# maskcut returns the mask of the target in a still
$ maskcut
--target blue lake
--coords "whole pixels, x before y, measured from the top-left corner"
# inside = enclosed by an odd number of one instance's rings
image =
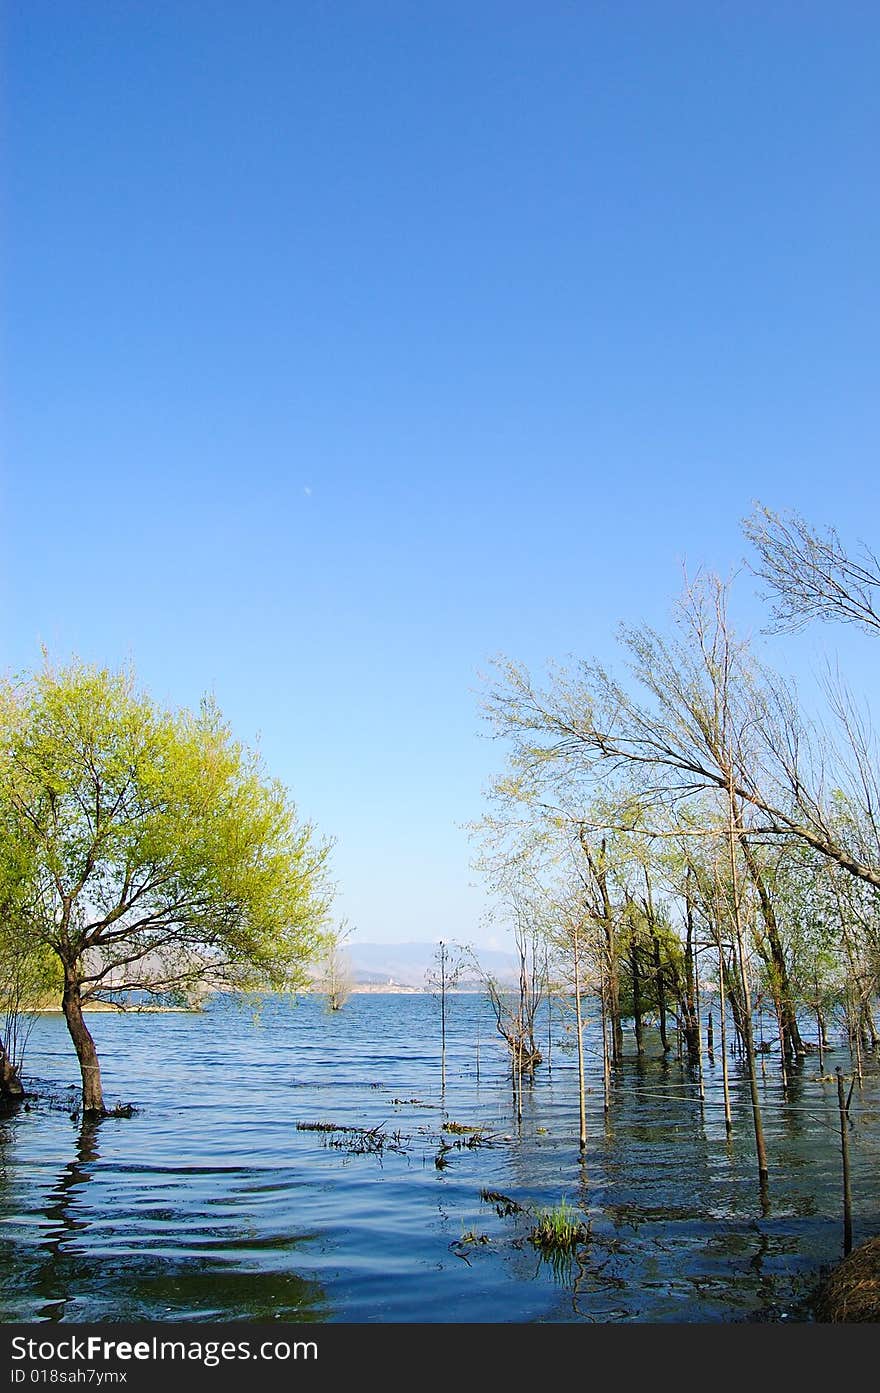
[[[723,1120],[720,1061],[706,1065],[706,1100],[675,1056],[664,1062],[652,1031],[642,1063],[632,1053],[615,1074],[610,1112],[604,1115],[598,1027],[588,1025],[588,1148],[578,1154],[577,1060],[562,1016],[542,1025],[545,1056],[517,1121],[507,1055],[481,998],[462,994],[450,1002],[445,1090],[441,1089],[439,1006],[430,996],[361,994],[331,1015],[319,998],[265,1002],[258,1013],[217,1000],[201,1014],[95,1014],[88,1018],[102,1058],[108,1103],[132,1103],[135,1115],[84,1126],[76,1114],[78,1074],[62,1018],[46,1014],[34,1026],[24,1071],[37,1093],[31,1106],[0,1121],[1,1314],[5,1321],[574,1322],[808,1321],[817,1275],[842,1257],[841,1160],[836,1084],[821,1080],[812,1054],[784,1093],[774,1059],[766,1058],[761,1090],[770,1166],[769,1209],[759,1203],[747,1079],[731,1064],[735,1132],[728,1142]],[[853,1096],[851,1140],[855,1243],[878,1231],[876,1179],[880,1150],[880,1072],[870,1060]],[[591,1235],[569,1258],[551,1263],[528,1239],[536,1213],[567,1200]],[[851,1064],[840,1044],[825,1060],[826,1073]]]

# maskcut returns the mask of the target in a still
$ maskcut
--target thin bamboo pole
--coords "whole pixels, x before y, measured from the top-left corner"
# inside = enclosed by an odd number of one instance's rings
[[[732,1120],[730,1100],[727,1052],[727,1038],[725,996],[725,970],[720,935],[718,948],[719,956],[719,975],[720,997],[719,1008],[721,1036],[722,1072],[725,1124],[728,1138],[732,1131]]]
[[[848,1256],[852,1249],[852,1205],[848,1133],[847,1103],[845,1099],[842,1072],[839,1065],[836,1069],[840,1121],[843,1180],[844,1233],[844,1256]]]

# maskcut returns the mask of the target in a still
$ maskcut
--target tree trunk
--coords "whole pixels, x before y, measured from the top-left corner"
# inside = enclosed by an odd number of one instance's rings
[[[701,1103],[705,1101],[705,1085],[701,1046],[700,1019],[699,977],[695,974],[694,980],[696,1029],[694,1043],[696,1054],[695,1062],[690,1052],[690,1040],[689,1043],[689,1058],[692,1067],[696,1067],[699,1084],[699,1092]]]
[[[685,1042],[689,1062],[692,1066],[700,1065],[700,1025],[698,1000],[699,996],[694,948],[694,930],[693,905],[690,895],[686,893],[686,936],[684,958],[684,980],[680,998],[680,1006],[683,1019]]]
[[[797,1018],[797,1011],[773,903],[753,850],[744,836],[740,838],[745,860],[758,894],[769,952],[769,976],[775,1004],[780,1021],[783,1056],[804,1055],[806,1051],[800,1033]],[[768,956],[762,953],[766,962]]]
[[[725,978],[725,988],[730,1012],[734,1027],[735,1051],[740,1058],[746,1053],[746,1021],[742,998],[742,983],[736,958],[735,948],[732,962],[724,954],[723,967]]]
[[[747,978],[735,849],[736,845],[736,829],[742,825],[738,815],[732,789],[729,793],[729,819],[728,824],[733,915],[736,939],[737,959],[741,992],[743,1040],[746,1053],[759,1175],[759,1184],[763,1209],[767,1207],[768,1163],[756,1074],[751,995]]]
[[[594,917],[601,925],[604,933],[607,975],[607,993],[605,1005],[610,1026],[612,1063],[617,1066],[621,1063],[623,1055],[623,1030],[619,999],[619,982],[614,910],[608,888],[605,866],[606,840],[602,839],[600,847],[600,857],[598,861],[594,858],[583,825],[579,830],[580,840],[590,872],[600,897],[601,907],[597,907]]]
[[[606,930],[607,971],[608,995],[607,1006],[610,1024],[611,1044],[611,1061],[615,1066],[621,1063],[623,1055],[623,1026],[620,1005],[620,992],[617,957],[615,951],[613,927],[607,923]]]
[[[718,950],[719,960],[719,981],[720,997],[719,1008],[721,1043],[723,1096],[726,1132],[729,1140],[732,1130],[732,1118],[730,1101],[727,1038],[727,1023],[725,996],[725,979],[726,975],[723,951],[719,938]]]
[[[586,1128],[585,1077],[584,1060],[583,1027],[581,999],[580,958],[580,942],[576,935],[575,942],[574,965],[575,1010],[576,1014],[577,1046],[579,1101],[579,1124],[580,1128],[579,1145],[582,1154],[586,1148],[587,1141]]]
[[[608,1034],[606,973],[600,967],[600,990],[603,1068],[603,1095],[604,1111],[607,1117],[610,1103],[610,1064]]]
[[[653,946],[653,958],[661,1043],[664,1055],[670,1051],[667,1033],[667,1012],[664,969],[662,965],[659,938],[654,932],[652,936]]]
[[[82,1080],[82,1103],[84,1115],[104,1114],[105,1110],[98,1056],[93,1039],[85,1023],[82,1009],[81,988],[80,980],[74,965],[65,964],[65,976],[62,1000],[62,1007],[69,1033],[78,1057]]]
[[[446,963],[447,951],[445,945],[441,940],[439,947],[440,968],[441,1016],[441,1106],[445,1101],[446,1069]]]
[[[6,1050],[4,1043],[0,1039],[0,1099],[10,1102],[22,1100],[25,1092],[16,1069]]]
[[[643,1032],[640,970],[635,932],[631,930],[630,941],[630,963],[632,982],[632,994],[634,1026],[637,1053],[640,1057],[643,1052]]]

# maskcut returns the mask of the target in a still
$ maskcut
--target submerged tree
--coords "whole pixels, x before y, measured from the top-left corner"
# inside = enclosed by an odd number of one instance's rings
[[[4,828],[19,865],[18,892],[26,908],[19,932],[54,953],[62,976],[61,1005],[81,1069],[84,1113],[102,1114],[104,1101],[98,1055],[82,1011],[88,1003],[184,993],[195,983],[227,990],[262,989],[290,990],[306,984],[305,966],[322,951],[329,894],[326,878],[328,848],[298,816],[283,785],[267,776],[258,755],[236,741],[212,701],[204,701],[199,712],[163,710],[137,687],[131,671],[111,672],[77,662],[1,686],[0,796]]]
[[[465,960],[465,951],[457,945],[452,945],[440,939],[434,954],[434,965],[427,977],[427,984],[432,995],[438,1002],[440,1010],[441,1032],[441,1092],[445,1091],[446,1079],[446,1059],[447,1025],[450,993],[454,991],[460,980]]]
[[[656,806],[671,816],[698,796],[713,801],[717,816],[705,833],[723,847],[731,889],[730,910],[738,995],[742,1004],[741,1027],[747,1057],[760,1184],[766,1186],[767,1162],[756,1077],[746,953],[740,858],[747,811],[778,812],[779,831],[791,832],[792,816],[770,803],[762,780],[771,732],[757,729],[770,706],[746,646],[734,638],[727,621],[726,588],[713,577],[687,589],[678,611],[680,639],[671,642],[647,627],[625,630],[624,638],[634,676],[648,700],[633,695],[598,665],[582,665],[577,674],[558,673],[549,692],[539,692],[523,670],[509,664],[505,669],[505,686],[493,694],[489,706],[497,728],[515,743],[520,765],[541,771],[556,765],[577,785],[592,789],[617,777],[638,784],[636,831],[648,810]],[[647,932],[652,916],[649,894],[640,904],[631,891],[627,896],[629,965],[638,1045],[640,1049],[642,962],[638,934]]]
[[[55,964],[44,946],[22,933],[0,916],[0,1099],[16,1101],[26,1096],[22,1078],[22,1068],[26,1044],[36,1017],[35,1013],[57,987],[58,975]]]
[[[565,989],[574,1011],[575,1039],[578,1075],[579,1147],[582,1154],[587,1144],[586,1103],[586,1067],[584,1037],[584,997],[596,991],[596,954],[595,925],[585,901],[583,877],[575,877],[554,896],[553,910],[548,923],[548,937],[553,949],[555,963],[561,979],[560,986]],[[603,1030],[604,1103],[607,1112],[609,1100],[609,1082],[607,1040]]]
[[[330,937],[324,952],[318,984],[326,999],[327,1008],[332,1012],[339,1011],[351,995],[354,983],[354,976],[350,957],[343,944],[348,932],[343,926],[339,928]]]
[[[21,1075],[25,1046],[35,1019],[35,1010],[53,998],[59,984],[57,962],[46,946],[38,941],[29,931],[28,907],[25,889],[31,864],[27,851],[15,833],[15,826],[8,807],[0,802],[0,1100],[15,1102],[21,1100],[25,1093]]]
[[[525,868],[540,889],[554,827],[580,846],[578,912],[568,919],[569,948],[596,964],[603,1019],[612,1022],[612,1057],[620,1059],[620,1018],[632,1017],[638,1054],[647,1048],[643,1025],[656,1015],[664,1054],[669,1051],[668,1016],[675,1016],[703,1096],[698,955],[705,954],[719,991],[726,1123],[732,1126],[727,1081],[727,1019],[748,1075],[760,1187],[765,1200],[768,1170],[755,1054],[766,1052],[763,1011],[770,1005],[776,1018],[783,1085],[805,1051],[805,1007],[814,1013],[822,1049],[828,1014],[843,1014],[859,1079],[863,1053],[880,1043],[874,1012],[880,975],[880,753],[866,712],[839,680],[825,684],[831,723],[807,716],[790,681],[764,666],[728,622],[728,585],[707,574],[685,588],[671,634],[644,625],[620,626],[626,673],[622,679],[596,660],[551,667],[547,680],[537,684],[523,665],[502,659],[484,705],[494,735],[506,744],[506,768],[489,790],[495,809],[478,827],[494,836],[493,857],[482,857],[496,893]],[[749,531],[777,600],[776,627],[794,629],[818,616],[880,630],[880,562],[866,549],[854,559],[832,531],[821,537],[794,515],[782,520],[764,510]]]
[[[522,897],[516,899],[513,905],[513,934],[518,967],[516,986],[510,989],[504,987],[493,977],[487,977],[487,989],[498,1032],[508,1045],[516,1090],[518,1111],[521,1115],[523,1078],[532,1078],[543,1057],[537,1042],[536,1019],[546,993],[546,981],[544,971],[544,924],[537,916],[535,904]]]

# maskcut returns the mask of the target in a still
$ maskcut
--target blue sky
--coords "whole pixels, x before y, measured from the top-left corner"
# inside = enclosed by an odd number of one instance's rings
[[[571,654],[612,656],[618,620],[665,623],[685,562],[729,572],[747,554],[739,523],[756,498],[877,544],[878,427],[880,12],[875,4],[760,3],[378,3],[24,0],[5,6],[2,591],[0,665],[16,670],[72,654],[114,665],[130,659],[157,698],[187,705],[210,689],[242,738],[260,741],[267,763],[335,845],[339,908],[363,939],[490,939],[462,825],[476,816],[501,751],[481,737],[479,675],[499,652],[536,665]],[[809,673],[838,637],[825,632],[772,648],[776,661]],[[878,671],[868,640],[842,636],[861,673]],[[753,583],[741,581],[738,600],[746,627],[761,624]]]

